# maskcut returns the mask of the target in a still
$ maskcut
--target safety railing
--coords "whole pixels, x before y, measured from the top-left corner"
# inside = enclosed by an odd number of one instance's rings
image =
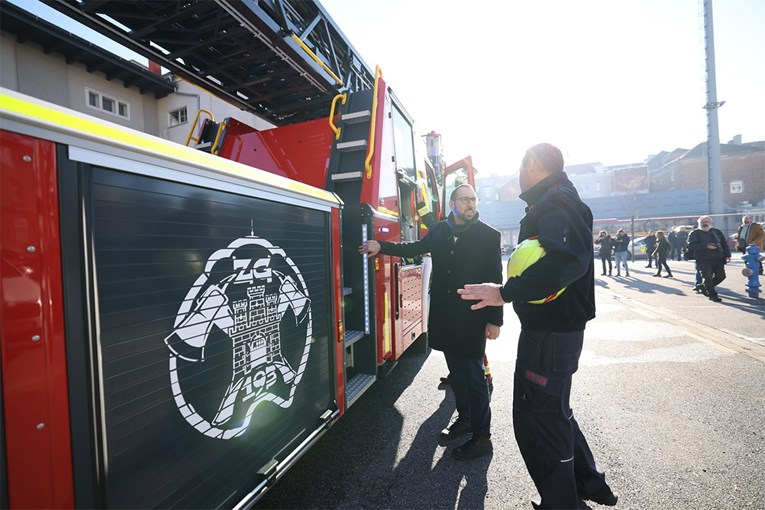
[[[329,125],[335,134],[335,139],[339,140],[341,133],[341,129],[334,124],[335,111],[336,107],[337,101],[341,99],[344,106],[346,104],[347,96],[346,92],[335,96],[332,101],[331,106],[329,117]]]
[[[367,156],[365,162],[366,178],[371,180],[372,172],[371,160],[374,154],[376,121],[378,102],[378,92],[379,82],[382,77],[382,72],[378,64],[375,71],[375,79],[374,83],[372,107],[370,128],[369,135],[369,144]]]
[[[336,76],[336,75],[308,46],[296,35],[292,34],[292,38],[305,52],[327,72],[335,81],[338,85],[342,86],[343,84],[342,80]]]
[[[210,120],[214,122],[214,117],[212,113],[208,110],[204,109],[200,109],[197,113],[190,129],[187,137],[185,143],[186,146],[188,146],[190,141],[194,141],[195,143],[199,143],[201,137],[195,137],[194,132],[197,127],[200,117],[203,113],[208,115]]]

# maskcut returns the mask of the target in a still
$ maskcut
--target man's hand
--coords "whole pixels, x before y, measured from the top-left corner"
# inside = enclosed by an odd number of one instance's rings
[[[468,284],[462,289],[456,290],[463,300],[476,301],[480,301],[470,306],[472,310],[477,310],[489,306],[503,306],[505,302],[500,294],[499,290],[503,285],[492,283],[485,283],[481,284]]]
[[[379,242],[372,240],[366,240],[358,249],[358,253],[362,254],[366,253],[368,258],[370,258],[378,254],[381,248]]]
[[[486,338],[492,340],[497,339],[500,333],[500,327],[494,324],[488,323],[486,326],[485,334]]]

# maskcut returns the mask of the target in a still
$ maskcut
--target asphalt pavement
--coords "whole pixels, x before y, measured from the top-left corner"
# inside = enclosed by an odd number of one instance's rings
[[[674,278],[655,278],[642,260],[631,263],[630,278],[601,277],[597,260],[597,318],[588,324],[579,370],[574,377],[571,406],[608,481],[619,498],[617,509],[765,509],[765,300],[747,297],[740,259],[727,267],[729,277],[719,288],[723,303],[714,303],[693,291],[694,267],[692,262],[670,261]],[[460,442],[440,447],[437,434],[453,417],[454,405],[450,388],[439,386],[439,378],[448,372],[441,352],[405,355],[388,377],[377,382],[260,501],[256,508],[331,509],[528,509],[535,491],[516,446],[512,424],[512,378],[519,325],[509,304],[500,338],[489,343],[487,353],[496,383],[492,401],[494,455],[469,462],[454,461],[450,451]],[[606,508],[590,502],[590,509]]]

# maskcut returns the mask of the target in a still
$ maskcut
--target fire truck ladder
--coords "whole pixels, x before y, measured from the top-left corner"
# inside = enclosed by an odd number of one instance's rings
[[[367,237],[371,238],[371,217],[361,203],[361,193],[366,174],[365,167],[370,145],[370,128],[373,121],[373,89],[346,94],[347,98],[335,130],[337,138],[329,165],[329,181],[326,186],[338,195],[345,203],[343,214],[343,272],[345,276],[344,300],[353,306],[345,306],[346,393],[349,406],[377,379],[376,345],[374,341],[373,299],[373,275],[366,258],[356,252],[357,246]]]
[[[257,1],[219,0],[115,0],[105,1],[49,0],[47,4],[204,89],[278,126],[325,117],[333,97],[339,92],[372,89],[374,74],[319,2],[314,0],[261,0]]]

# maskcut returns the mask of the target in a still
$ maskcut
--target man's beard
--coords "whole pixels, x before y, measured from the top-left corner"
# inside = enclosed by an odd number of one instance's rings
[[[705,232],[708,232],[711,228],[712,227],[708,225],[706,226],[701,226],[700,229]]]
[[[462,212],[464,213],[458,215],[463,221],[468,222],[475,216],[475,210],[466,210]],[[468,213],[469,211],[472,215],[473,216],[468,217]]]

